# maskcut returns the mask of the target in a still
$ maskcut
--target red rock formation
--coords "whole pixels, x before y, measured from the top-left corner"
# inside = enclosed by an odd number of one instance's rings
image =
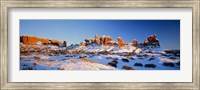
[[[100,41],[98,35],[95,35],[95,41],[94,42],[98,44],[100,44]]]
[[[89,39],[85,39],[84,41],[85,45],[83,46],[86,46],[90,44],[90,40]]]
[[[62,44],[62,42],[57,40],[50,40],[50,44],[57,45],[57,46],[61,46]]]
[[[91,43],[95,43],[95,39],[93,38],[91,38],[89,39]]]
[[[144,43],[148,43],[148,39],[147,41],[145,38]]]
[[[100,39],[100,43],[101,45],[105,45],[105,37],[103,35]]]
[[[63,45],[61,46],[66,47],[67,47],[67,42],[65,41],[63,41]]]
[[[22,38],[21,42],[22,40],[22,43],[27,44],[28,42],[28,36],[22,36],[21,40]]]
[[[39,41],[45,44],[48,44],[49,40],[44,38],[38,38],[34,36],[22,36],[22,43],[26,44],[27,45],[36,45],[38,41],[39,43]]]
[[[84,40],[81,44],[81,46],[86,46],[87,45],[85,41]]]
[[[98,42],[102,45],[104,45],[113,46],[114,44],[114,43],[113,39],[109,36],[103,36],[100,38],[100,42]]]
[[[38,40],[39,41],[43,43],[44,45],[49,44],[49,39],[45,38],[37,38]]]
[[[135,39],[134,38],[133,45],[133,46],[137,46],[138,45],[138,41]]]
[[[62,45],[62,42],[57,40],[50,40],[46,38],[40,38],[33,36],[22,36],[21,40],[22,38],[21,42],[22,41],[23,44],[30,45],[37,45],[38,42],[41,42],[43,45],[48,44],[52,44],[60,46]]]
[[[105,42],[105,45],[112,46],[114,45],[114,41],[113,40],[110,36],[106,36],[104,42],[105,40],[104,44]]]
[[[121,37],[118,37],[118,46],[119,48],[126,45],[125,41],[124,43]]]
[[[158,39],[157,41],[157,36],[155,34],[150,36],[147,38],[148,39],[144,41],[143,45],[145,46],[149,46],[150,45],[156,47],[160,47],[160,44]]]
[[[148,37],[147,40],[151,43],[152,42],[156,42],[157,40],[156,35],[152,35]]]

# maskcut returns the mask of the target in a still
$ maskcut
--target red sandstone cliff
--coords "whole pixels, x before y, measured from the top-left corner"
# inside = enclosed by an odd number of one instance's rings
[[[49,44],[58,45],[56,46],[61,46],[62,44],[62,42],[57,40],[52,40],[45,38],[39,38],[35,36],[22,36],[21,40],[20,40],[23,44],[28,45],[37,45],[38,42],[40,42],[44,45]]]
[[[123,46],[127,45],[127,43],[123,42],[122,38],[120,37],[118,37],[118,46],[119,48]]]

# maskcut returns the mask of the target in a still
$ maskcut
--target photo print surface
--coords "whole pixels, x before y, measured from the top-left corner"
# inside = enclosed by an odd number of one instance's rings
[[[29,20],[23,19],[25,20],[20,20],[20,38],[19,36],[20,44],[20,70],[180,70],[180,20]]]

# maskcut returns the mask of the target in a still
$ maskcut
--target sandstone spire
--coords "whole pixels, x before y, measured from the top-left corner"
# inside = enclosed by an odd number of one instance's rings
[[[118,37],[118,46],[119,48],[126,45],[125,41],[124,43],[121,37]]]
[[[134,38],[133,45],[133,46],[137,46],[138,44],[137,40],[135,39]]]
[[[96,33],[95,38],[95,43],[100,44],[100,41],[98,35]]]

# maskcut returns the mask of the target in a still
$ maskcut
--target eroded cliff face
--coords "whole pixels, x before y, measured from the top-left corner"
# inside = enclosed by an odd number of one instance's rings
[[[134,38],[133,45],[133,46],[137,46],[138,45],[138,41],[135,39]]]
[[[82,46],[86,46],[91,44],[94,43],[101,45],[109,46],[113,46],[114,44],[114,40],[109,36],[103,36],[99,38],[98,34],[97,36],[96,34],[94,38],[85,39],[81,44]]]
[[[58,46],[61,46],[62,44],[62,42],[58,40],[53,40],[46,38],[39,38],[35,36],[23,36],[19,39],[22,39],[20,40],[23,44],[28,45],[35,45],[40,44],[45,45],[50,44]]]
[[[118,46],[119,48],[123,46],[127,45],[127,43],[123,42],[122,38],[120,37],[118,37]]]
[[[102,36],[100,39],[100,44],[102,45],[109,46],[113,46],[114,44],[114,43],[113,39],[109,36]]]
[[[94,38],[85,39],[81,44],[82,46],[86,46],[91,44],[94,43],[101,45],[108,46],[113,46],[114,44],[118,45],[119,49],[120,48],[124,46],[128,45],[128,43],[123,41],[124,40],[120,37],[117,38],[118,41],[116,42],[111,38],[113,37],[103,35],[103,36],[99,38],[98,34],[97,36],[96,34]],[[160,47],[160,45],[159,40],[158,40],[156,35],[152,35],[148,37],[147,36],[147,40],[146,38],[143,43],[139,43],[136,39],[133,40],[132,45],[132,46],[139,47],[144,47],[149,46],[156,47]]]
[[[118,45],[119,49],[120,48],[124,46],[128,45],[128,43],[124,42],[122,38],[120,37],[117,38],[118,41],[116,42],[111,38],[113,37],[102,35],[104,36],[100,37],[97,35],[96,34],[94,38],[85,39],[80,45],[82,46],[86,46],[89,45],[93,43],[95,43],[99,45],[109,46]],[[52,44],[50,45],[60,46],[67,47],[67,42],[65,41],[64,40],[62,44],[62,41],[56,40],[45,38],[39,38],[35,36],[21,36],[20,38],[20,42],[26,45],[39,45],[37,44],[45,45]],[[147,40],[146,38],[143,43],[137,43],[139,42],[135,39],[133,40],[132,45],[132,46],[139,47],[144,47],[149,46],[156,47],[160,47],[160,45],[159,40],[158,40],[156,35],[152,35],[148,37],[147,36]]]
[[[98,35],[95,35],[95,41],[94,42],[98,44],[100,44],[100,40]]]
[[[150,36],[147,38],[148,39],[144,41],[143,45],[145,46],[149,46],[150,45],[156,47],[160,47],[160,43],[159,40],[158,40],[156,35],[155,34]]]
[[[139,43],[137,46],[137,47],[141,47],[140,48],[149,46],[152,47],[160,47],[160,43],[159,40],[158,40],[156,35],[154,35],[156,34],[152,35],[148,37],[147,36],[147,40],[146,38],[143,43]]]
[[[105,45],[108,46],[113,46],[114,45],[114,41],[110,36],[106,36],[104,42]]]

